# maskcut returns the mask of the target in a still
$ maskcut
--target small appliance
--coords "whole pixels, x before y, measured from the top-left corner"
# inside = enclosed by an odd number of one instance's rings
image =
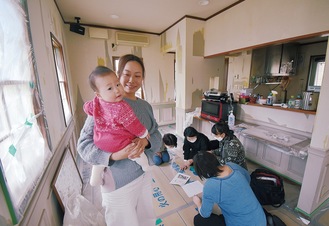
[[[236,115],[236,102],[229,103],[227,102],[220,101],[202,100],[201,109],[201,118],[206,119],[213,122],[218,122],[221,120],[227,121],[229,113],[233,110],[233,114]]]
[[[223,102],[227,102],[229,98],[228,94],[225,92],[221,92],[214,90],[211,90],[204,92],[204,98],[207,100],[219,101]]]

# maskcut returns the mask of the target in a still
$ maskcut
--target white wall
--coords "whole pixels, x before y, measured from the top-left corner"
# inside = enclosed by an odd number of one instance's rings
[[[204,34],[203,36],[205,22],[203,21],[192,19],[186,19],[187,27],[185,44],[186,46],[186,60],[185,64],[186,68],[186,72],[185,77],[186,77],[185,86],[186,86],[185,95],[186,99],[184,104],[184,108],[193,110],[197,107],[200,107],[202,98],[203,92],[209,90],[209,82],[211,77],[219,76],[223,77],[224,66],[222,63],[225,58],[220,58],[204,59],[203,55],[204,53],[204,40],[197,39],[194,35],[200,33],[204,39]],[[202,46],[202,55],[198,55],[194,52],[196,48]]]
[[[249,0],[243,2],[232,8],[208,20],[205,26],[205,56],[210,56],[212,55],[249,47],[262,44],[324,31],[329,31],[329,2],[325,0],[309,1],[311,0],[265,0]]]
[[[68,42],[68,46],[69,61],[72,68],[71,72],[75,89],[79,88],[84,101],[91,99],[94,95],[88,83],[88,77],[91,71],[98,65],[98,61],[101,57],[105,61],[108,56],[111,62],[113,56],[120,56],[125,54],[134,53],[134,46],[129,46],[119,45],[113,50],[111,46],[115,41],[115,30],[107,29],[109,33],[109,40],[89,38],[88,29],[86,29],[86,34],[82,36],[78,34],[70,32],[67,25],[66,32],[65,30]],[[164,54],[160,52],[160,36],[150,35],[150,45],[146,47],[141,47],[141,56],[144,62],[146,70],[145,87],[146,97],[149,102],[166,102],[174,100],[174,54]],[[158,92],[158,90],[166,91],[165,94]],[[111,64],[106,66],[111,67],[112,63]],[[74,92],[74,97],[76,97],[76,93]]]
[[[146,47],[138,47],[136,52],[136,47],[124,45],[120,45],[113,49],[112,48],[112,43],[115,43],[115,34],[116,30],[108,29],[109,40],[101,39],[89,38],[88,28],[86,28],[86,32],[84,36],[70,32],[68,26],[66,26],[67,47],[71,71],[73,92],[72,93],[74,101],[77,105],[76,107],[79,117],[79,123],[83,123],[84,113],[82,110],[82,105],[84,102],[93,98],[94,94],[88,83],[88,77],[91,72],[98,64],[100,59],[104,61],[108,67],[112,67],[112,57],[131,53],[136,54],[141,54],[145,67],[146,72],[145,76],[144,85],[145,98],[150,103],[164,103],[174,101],[175,96],[174,75],[174,54],[160,53],[160,36],[153,35],[149,35],[150,39],[150,45]]]
[[[203,92],[209,89],[209,82],[211,77],[224,77],[224,57],[222,56],[210,59],[204,59],[204,28],[205,22],[203,21],[187,18],[185,18],[167,31],[162,36],[162,44],[164,51],[172,51],[176,52],[176,65],[175,72],[177,97],[176,102],[176,132],[180,135],[182,135],[185,128],[186,112],[193,111],[196,107],[200,107],[202,98]]]
[[[240,104],[238,110],[237,115],[237,119],[241,120],[258,125],[269,126],[278,129],[283,130],[294,133],[309,137],[310,138],[313,131],[313,127],[314,123],[315,115],[309,114],[292,112],[278,109],[274,109],[262,107],[258,107],[250,105],[244,105]]]

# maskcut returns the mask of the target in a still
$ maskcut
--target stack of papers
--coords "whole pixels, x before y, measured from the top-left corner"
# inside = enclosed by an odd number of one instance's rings
[[[203,192],[203,184],[199,181],[196,181],[192,182],[182,186],[183,190],[184,190],[188,197],[193,197],[195,195],[199,194]]]
[[[177,185],[181,186],[187,195],[189,197],[193,197],[193,196],[203,192],[203,184],[199,181],[195,181],[187,183],[190,179],[190,176],[182,173],[177,173],[170,183],[170,184]]]
[[[181,186],[187,183],[187,182],[190,178],[190,176],[182,173],[177,173],[170,183],[170,184],[179,185]]]

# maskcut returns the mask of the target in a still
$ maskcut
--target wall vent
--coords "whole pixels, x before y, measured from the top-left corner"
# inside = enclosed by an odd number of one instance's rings
[[[90,27],[89,30],[89,37],[92,38],[107,39],[109,39],[108,34],[108,30],[106,29],[96,28]]]
[[[140,46],[144,46],[144,47],[149,45],[149,36],[144,34],[139,34],[127,32],[116,32],[116,44],[119,45],[125,45]]]

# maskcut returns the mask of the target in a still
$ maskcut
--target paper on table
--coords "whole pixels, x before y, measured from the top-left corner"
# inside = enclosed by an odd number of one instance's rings
[[[177,173],[170,183],[171,184],[179,185],[181,186],[185,184],[186,184],[186,183],[190,178],[190,176],[182,173]]]
[[[203,192],[203,184],[199,181],[195,181],[190,183],[189,183],[182,186],[183,189],[188,196],[189,197],[193,197],[193,196]]]

